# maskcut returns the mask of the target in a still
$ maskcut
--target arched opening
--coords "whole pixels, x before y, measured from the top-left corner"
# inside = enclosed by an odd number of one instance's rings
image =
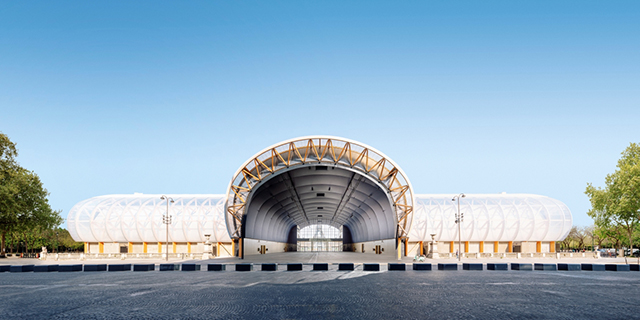
[[[343,250],[350,251],[365,250],[364,243],[387,240],[386,244],[397,244],[406,239],[411,223],[413,208],[413,195],[410,185],[403,172],[389,159],[378,151],[362,144],[341,138],[325,137],[310,137],[290,140],[267,148],[245,163],[237,172],[230,184],[225,207],[227,227],[231,238],[238,242],[240,256],[245,253],[266,252],[265,246],[269,245],[277,251],[296,251],[291,235],[293,228],[303,229],[311,225],[324,225],[348,230],[348,241],[342,244]],[[394,245],[385,252],[393,253]],[[243,243],[246,238],[251,243]]]

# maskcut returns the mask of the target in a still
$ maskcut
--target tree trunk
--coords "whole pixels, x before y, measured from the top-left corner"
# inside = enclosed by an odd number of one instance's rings
[[[0,256],[5,256],[6,254],[5,246],[6,242],[6,232],[4,229],[1,233],[0,248]]]

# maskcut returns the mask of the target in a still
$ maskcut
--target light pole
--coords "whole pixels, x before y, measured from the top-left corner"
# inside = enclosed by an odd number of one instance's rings
[[[455,222],[458,226],[458,259],[460,262],[462,253],[461,248],[461,224],[463,220],[463,213],[460,212],[460,198],[464,198],[465,194],[464,193],[460,193],[460,194],[453,197],[452,200],[454,203],[457,199],[457,212],[455,218]]]
[[[174,200],[170,197],[163,195],[162,194],[161,198],[162,200],[166,200],[166,207],[167,207],[166,211],[166,215],[163,215],[163,222],[166,226],[166,261],[168,261],[168,257],[169,249],[168,242],[169,224],[171,224],[172,216],[169,215],[169,202],[174,203]]]

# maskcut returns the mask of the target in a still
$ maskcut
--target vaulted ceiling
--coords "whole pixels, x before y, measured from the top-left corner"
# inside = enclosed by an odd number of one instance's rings
[[[395,216],[386,192],[368,178],[356,172],[336,167],[319,165],[303,167],[280,173],[253,189],[247,208],[244,237],[249,238],[285,242],[290,229],[296,225],[302,228],[311,224],[327,224],[337,227],[344,225],[350,229],[354,242],[360,242],[394,238],[396,230]]]

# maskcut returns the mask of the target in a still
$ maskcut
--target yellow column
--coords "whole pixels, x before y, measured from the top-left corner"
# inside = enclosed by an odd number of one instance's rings
[[[173,253],[176,253],[176,242],[171,243],[174,245],[172,245],[173,249]]]
[[[420,245],[420,255],[423,255],[424,253],[423,241],[420,241],[419,247]]]
[[[143,242],[143,253],[147,253],[147,242]]]
[[[160,242],[158,242],[158,253],[162,253],[162,243]]]
[[[128,253],[133,253],[133,244],[132,242],[128,242]]]
[[[496,241],[494,243],[494,253],[498,253],[499,251],[499,243],[500,242]]]
[[[484,241],[480,241],[479,246],[479,251],[480,253],[484,253]]]
[[[187,242],[187,245],[188,253],[191,253],[191,243],[189,242]]]
[[[104,242],[99,242],[99,253],[104,253]]]
[[[231,252],[232,256],[235,256],[235,242],[232,238],[231,247],[232,251]]]
[[[541,241],[538,241],[536,244],[536,252],[539,253],[541,252]]]
[[[554,253],[555,251],[555,242],[553,241],[552,240],[549,244],[549,249],[551,253]]]
[[[465,248],[464,246],[465,253],[468,253],[469,251],[469,241],[465,241]]]
[[[450,253],[454,253],[454,242],[452,241],[450,241]]]
[[[511,253],[513,252],[513,243],[514,242],[510,241],[508,243],[508,252]]]
[[[89,253],[89,247],[87,242],[84,242],[84,251],[85,255],[87,253]]]

